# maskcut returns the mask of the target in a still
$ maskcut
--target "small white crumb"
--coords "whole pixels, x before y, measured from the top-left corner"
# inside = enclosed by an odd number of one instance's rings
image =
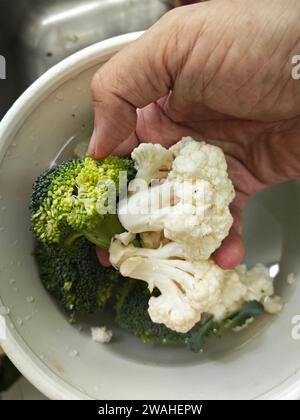
[[[74,349],[69,351],[69,356],[73,358],[77,357],[79,354],[80,353],[76,350]]]
[[[248,327],[248,325],[252,323],[254,321],[254,317],[251,317],[247,319],[243,325],[234,327],[232,330],[235,332],[239,332]]]
[[[66,40],[72,42],[76,43],[79,39],[78,35],[74,33],[71,33],[66,36]]]
[[[91,330],[92,338],[94,342],[105,344],[103,343],[108,343],[111,341],[113,334],[111,330],[107,329],[108,328],[104,326],[102,327],[92,327]]]
[[[23,324],[23,321],[21,317],[17,317],[16,320],[17,324],[20,326],[24,325]]]
[[[263,301],[263,305],[266,312],[270,314],[277,314],[282,310],[283,306],[282,302],[280,297],[275,295],[276,296],[269,297],[271,296],[266,296]]]
[[[295,280],[295,276],[294,273],[290,273],[287,277],[287,283],[290,285],[294,284],[296,279]]]

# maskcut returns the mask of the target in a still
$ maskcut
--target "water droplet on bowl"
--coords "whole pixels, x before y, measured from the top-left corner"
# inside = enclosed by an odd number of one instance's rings
[[[79,354],[79,352],[77,350],[73,349],[74,350],[70,350],[69,355],[69,356],[73,358],[78,356]]]
[[[22,326],[23,324],[23,322],[22,318],[18,317],[17,316],[16,321],[19,326]]]
[[[0,306],[0,315],[5,316],[9,315],[10,313],[10,309],[8,307],[4,306]]]
[[[12,278],[12,279],[9,280],[9,284],[11,285],[15,284],[16,280]]]
[[[32,296],[28,296],[27,295],[26,300],[28,303],[33,303],[34,301],[34,297]]]
[[[59,101],[63,101],[64,97],[64,94],[62,92],[58,92],[56,95],[56,99]]]

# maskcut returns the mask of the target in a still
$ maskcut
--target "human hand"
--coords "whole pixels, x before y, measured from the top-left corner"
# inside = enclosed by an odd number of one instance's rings
[[[138,40],[117,54],[97,72],[93,81],[93,93],[95,109],[95,129],[88,152],[99,159],[109,153],[127,154],[141,141],[158,142],[167,147],[186,135],[218,145],[225,151],[229,172],[237,193],[231,208],[235,221],[230,233],[214,256],[215,261],[223,268],[230,268],[239,263],[243,256],[243,244],[241,240],[241,212],[251,194],[271,185],[300,176],[300,83],[291,77],[291,57],[300,52],[300,6],[298,0],[254,0],[250,2],[242,0],[215,0],[176,9],[167,14]],[[104,251],[99,251],[100,260],[105,263]]]

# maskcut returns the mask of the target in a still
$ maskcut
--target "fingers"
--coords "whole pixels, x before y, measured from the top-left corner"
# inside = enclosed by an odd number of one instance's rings
[[[233,224],[230,231],[228,236],[224,239],[219,249],[217,249],[213,255],[213,259],[221,268],[226,269],[230,269],[241,263],[244,257],[245,249],[241,236],[242,230],[242,209],[246,203],[244,196],[237,191],[236,197],[232,204],[231,203],[230,209],[233,219]]]
[[[100,263],[102,266],[107,267],[111,266],[111,264],[109,260],[109,254],[107,250],[97,247],[96,248],[96,253]]]
[[[223,241],[221,246],[213,255],[213,259],[221,268],[226,269],[230,269],[235,267],[236,265],[240,264],[243,259],[245,250],[243,242],[240,235],[236,231],[233,227],[228,235]]]
[[[93,78],[92,89],[95,117],[95,127],[89,149],[89,154],[96,158],[104,157],[118,147],[122,142],[130,137],[135,130],[137,121],[136,108],[142,108],[168,94],[170,79],[162,60],[164,45],[160,35],[161,28],[151,30],[139,39],[117,54],[104,65],[100,69]]]

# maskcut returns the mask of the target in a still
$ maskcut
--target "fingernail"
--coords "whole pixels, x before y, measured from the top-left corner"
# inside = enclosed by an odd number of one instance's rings
[[[94,156],[95,155],[96,141],[96,129],[94,129],[89,145],[88,149],[88,153],[90,156]]]

